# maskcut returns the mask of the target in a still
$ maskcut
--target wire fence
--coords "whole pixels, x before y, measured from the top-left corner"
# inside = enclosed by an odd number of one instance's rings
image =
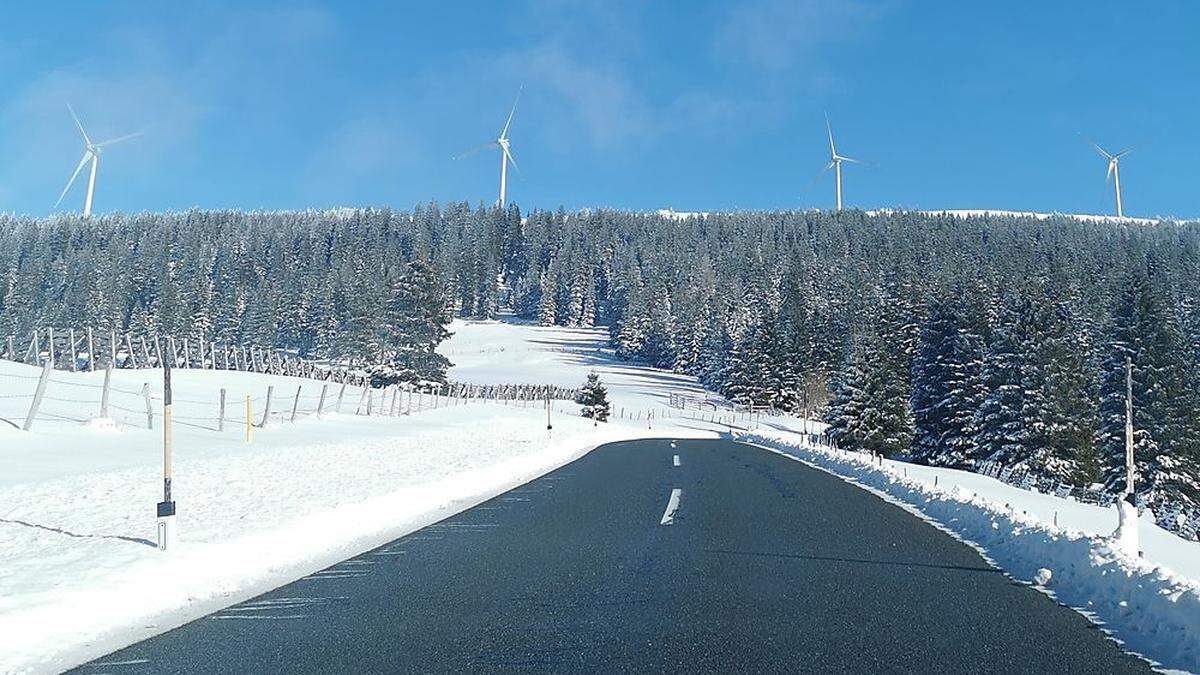
[[[0,354],[7,360],[34,365],[50,363],[53,369],[76,372],[102,370],[108,367],[119,369],[160,368],[166,365],[176,368],[232,370],[294,376],[364,385],[368,378],[367,372],[354,364],[305,358],[291,350],[253,345],[230,344],[193,336],[178,338],[166,335],[80,328],[57,329],[49,327],[35,329],[26,337],[9,335],[0,344]]]
[[[194,379],[180,392],[179,381],[197,370],[177,369],[172,402],[173,421],[181,426],[219,432],[246,426],[248,417],[251,426],[259,428],[330,414],[342,413],[367,416],[405,416],[422,411],[476,402],[530,407],[554,400],[575,399],[578,389],[536,384],[401,383],[382,386],[317,379],[282,379],[256,383],[232,381],[230,387],[205,387]],[[100,382],[98,373],[89,375],[58,372],[45,363],[40,376],[0,371],[0,422],[32,432],[41,421],[107,425],[111,423],[129,427],[151,429],[160,424],[164,400],[161,381],[155,378],[142,383],[140,388],[130,386],[130,372],[121,370],[118,381],[116,368],[107,367]],[[247,386],[262,387],[258,393],[247,393]]]

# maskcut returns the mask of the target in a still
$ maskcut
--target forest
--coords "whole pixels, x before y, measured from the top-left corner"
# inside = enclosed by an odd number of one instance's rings
[[[838,444],[932,464],[971,468],[992,460],[1075,485],[1100,483],[1113,492],[1124,489],[1125,360],[1132,364],[1137,491],[1145,502],[1200,503],[1200,225],[1186,223],[1120,224],[1064,216],[946,215],[916,212],[802,211],[695,214],[505,209],[461,204],[426,204],[407,212],[385,209],[284,212],[199,211],[37,219],[0,215],[0,335],[24,335],[41,326],[200,336],[233,344],[273,345],[310,358],[334,359],[411,378],[443,379],[447,362],[433,351],[454,315],[485,320],[507,314],[546,325],[607,326],[617,355],[693,375],[738,403],[824,417]]]

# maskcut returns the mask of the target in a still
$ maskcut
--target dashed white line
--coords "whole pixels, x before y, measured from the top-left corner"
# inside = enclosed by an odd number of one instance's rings
[[[678,467],[682,464],[680,464],[680,458],[677,454],[673,456],[673,466]]]
[[[678,488],[673,488],[666,509],[659,525],[672,525],[674,521],[674,517],[675,513],[678,509],[682,490]]]

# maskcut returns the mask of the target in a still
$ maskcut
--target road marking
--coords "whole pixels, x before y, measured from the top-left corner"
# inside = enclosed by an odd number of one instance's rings
[[[673,466],[678,467],[682,464],[680,464],[680,458],[677,454],[673,456]]]
[[[672,525],[674,521],[674,516],[679,507],[680,498],[682,493],[680,488],[673,488],[666,509],[659,525]]]

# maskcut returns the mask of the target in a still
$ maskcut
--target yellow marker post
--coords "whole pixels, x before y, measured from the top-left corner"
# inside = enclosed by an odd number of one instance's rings
[[[251,396],[247,395],[245,402],[246,423],[245,442],[248,443],[252,442],[253,430],[252,418],[253,419]]]

